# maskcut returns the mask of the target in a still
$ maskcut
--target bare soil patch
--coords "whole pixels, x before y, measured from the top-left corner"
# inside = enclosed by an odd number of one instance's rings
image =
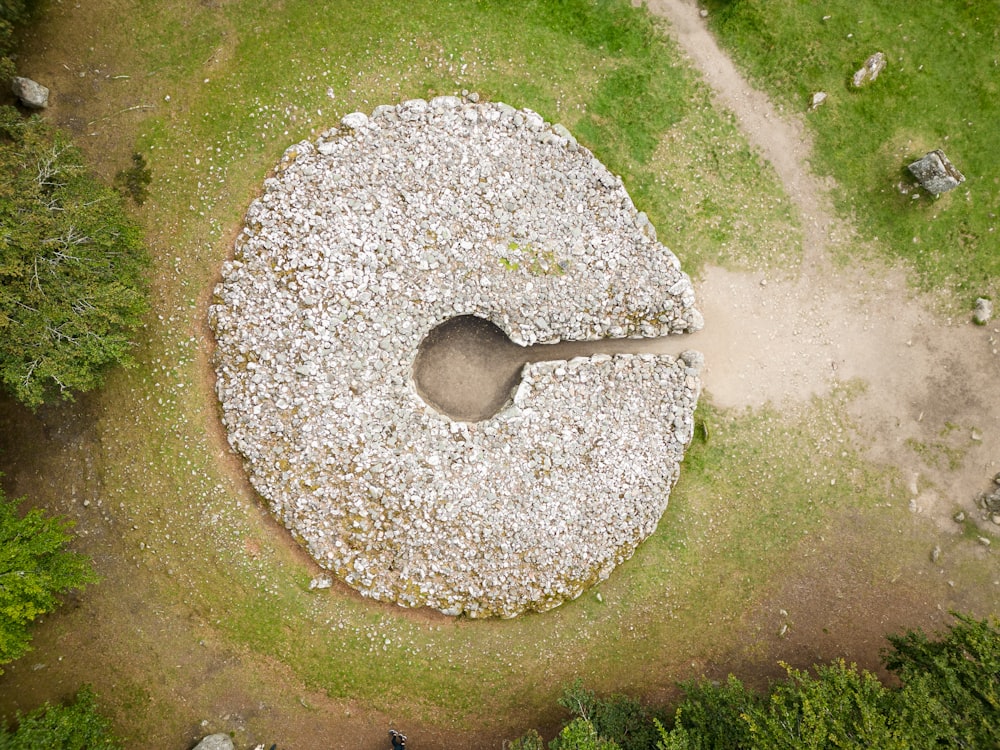
[[[846,384],[860,386],[848,409],[857,437],[872,460],[896,469],[904,481],[915,524],[923,518],[937,525],[947,545],[963,529],[951,519],[958,509],[979,523],[981,533],[996,535],[996,526],[981,517],[974,501],[1000,467],[1000,328],[942,316],[934,298],[914,294],[903,270],[864,261],[845,268],[831,262],[831,251],[856,242],[850,227],[832,214],[826,183],[809,172],[810,140],[801,115],[779,111],[762,92],[752,88],[714,41],[692,0],[651,0],[650,10],[670,21],[670,31],[711,88],[717,104],[733,112],[746,137],[775,168],[803,225],[803,262],[798,272],[742,273],[711,266],[695,284],[706,324],[695,343],[706,357],[705,387],[716,405],[732,408],[757,408],[768,403],[788,409]],[[942,628],[948,609],[997,609],[997,581],[987,583],[993,590],[956,591],[943,566],[929,574],[903,564],[889,586],[858,579],[859,557],[875,552],[873,533],[846,517],[840,525],[839,539],[792,570],[756,612],[746,613],[749,641],[729,654],[721,673],[744,661],[747,675],[776,675],[778,658],[801,665],[845,655],[869,668],[877,668],[885,633],[907,627]],[[998,571],[986,549],[971,553],[986,570]]]

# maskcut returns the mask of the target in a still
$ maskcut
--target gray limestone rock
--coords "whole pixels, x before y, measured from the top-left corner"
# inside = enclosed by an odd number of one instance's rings
[[[920,159],[908,165],[908,169],[926,190],[935,195],[948,191],[956,187],[966,180],[964,176],[948,159],[942,150],[937,149],[928,153]]]
[[[974,322],[978,325],[986,325],[992,319],[993,309],[992,302],[985,298],[977,298],[974,308],[973,317]]]
[[[218,734],[209,735],[205,737],[197,744],[193,750],[235,750],[235,746],[233,741],[227,734],[217,733]]]
[[[42,109],[48,107],[49,89],[30,79],[22,77],[14,77],[11,86],[12,93],[16,96],[23,106],[35,109]]]
[[[859,70],[855,72],[852,78],[852,85],[856,88],[862,87],[876,80],[882,71],[885,69],[887,62],[886,56],[881,52],[876,52],[867,59],[864,64]]]

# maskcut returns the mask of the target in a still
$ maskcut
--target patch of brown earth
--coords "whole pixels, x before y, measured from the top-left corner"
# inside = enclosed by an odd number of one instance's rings
[[[913,294],[902,271],[868,263],[836,268],[829,259],[829,250],[851,240],[851,228],[832,215],[825,184],[809,172],[810,144],[801,116],[779,111],[761,91],[752,88],[718,46],[692,0],[650,0],[649,9],[670,21],[670,32],[711,87],[716,104],[733,112],[744,135],[776,169],[804,227],[803,263],[798,273],[766,276],[709,268],[695,286],[707,325],[695,344],[706,356],[705,388],[717,406],[753,409],[769,403],[784,409],[830,392],[837,384],[859,384],[862,391],[850,402],[849,415],[870,459],[898,470],[905,483],[914,524],[925,519],[937,525],[945,545],[962,529],[951,518],[959,508],[980,524],[980,533],[995,534],[997,527],[982,517],[973,500],[1000,468],[1000,327],[975,327],[968,318],[950,319],[935,312],[935,300]],[[749,642],[719,666],[723,673],[738,661],[764,675],[775,673],[778,658],[801,666],[842,656],[876,669],[885,634],[906,627],[940,628],[950,607],[983,614],[998,610],[999,581],[986,581],[989,589],[973,592],[954,591],[940,565],[936,577],[903,564],[889,586],[863,577],[874,551],[855,544],[875,542],[872,533],[845,517],[837,541],[790,572],[758,611],[745,614]],[[998,572],[986,548],[966,553],[995,578]]]

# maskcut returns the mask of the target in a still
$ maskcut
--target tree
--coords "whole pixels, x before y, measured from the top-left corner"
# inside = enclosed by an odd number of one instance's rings
[[[775,685],[766,704],[748,713],[747,718],[753,746],[794,750],[821,750],[825,748],[846,748],[892,750],[906,750],[925,746],[915,734],[910,724],[911,714],[897,714],[893,692],[882,685],[874,675],[840,660],[830,665],[818,667],[816,676],[786,667],[788,679]]]
[[[787,678],[773,683],[765,695],[756,694],[732,676],[722,684],[701,680],[682,683],[685,695],[669,727],[641,705],[621,695],[602,700],[574,683],[559,702],[577,715],[550,744],[550,750],[617,748],[635,750],[727,750],[734,748],[805,750],[833,749],[930,750],[940,748],[1000,748],[1000,623],[996,618],[980,620],[959,614],[947,632],[932,640],[918,630],[887,637],[893,648],[883,653],[885,664],[900,677],[900,687],[886,687],[872,674],[839,660],[806,672],[786,667]],[[543,750],[540,736],[532,731],[511,748]]]
[[[550,750],[620,750],[619,745],[613,741],[599,735],[592,722],[582,717],[574,719],[561,730],[559,734],[549,745]]]
[[[32,0],[0,0],[0,84],[5,84],[14,74],[14,65],[9,56],[13,50],[15,27],[28,21],[35,4]]]
[[[953,747],[972,748],[1000,747],[1000,622],[996,618],[979,620],[955,612],[956,622],[936,640],[931,640],[920,630],[912,630],[900,635],[887,636],[892,648],[882,654],[886,667],[898,675],[906,690],[923,695],[928,708],[939,717],[938,726],[943,744]]]
[[[590,724],[598,737],[611,741],[622,750],[644,750],[652,746],[657,738],[653,717],[647,709],[637,701],[625,695],[615,694],[605,698],[598,698],[593,691],[585,690],[578,679],[573,685],[566,689],[559,700],[559,704]]]
[[[71,538],[68,531],[71,524],[63,518],[47,516],[37,510],[30,511],[22,517],[17,514],[17,502],[8,500],[0,490],[0,665],[10,662],[28,650],[30,638],[28,627],[36,618],[55,609],[59,594],[95,581],[96,577],[87,558],[65,548]]]
[[[99,385],[108,366],[130,363],[130,338],[149,306],[145,276],[149,263],[137,223],[126,214],[121,194],[101,184],[84,166],[81,155],[64,134],[49,127],[38,117],[23,119],[10,107],[0,108],[0,386],[32,408],[56,395],[66,398]]]
[[[95,695],[89,687],[83,687],[70,704],[58,706],[46,705],[18,718],[18,728],[12,733],[4,727],[0,727],[0,748],[6,750],[120,750],[122,743],[111,731],[110,722],[100,714],[97,708]]]
[[[676,710],[673,729],[667,733],[662,724],[657,724],[662,750],[726,750],[751,746],[752,738],[746,717],[756,711],[761,701],[760,696],[744,686],[742,682],[731,674],[726,683],[719,684],[706,680],[688,681],[681,684],[686,698]]]

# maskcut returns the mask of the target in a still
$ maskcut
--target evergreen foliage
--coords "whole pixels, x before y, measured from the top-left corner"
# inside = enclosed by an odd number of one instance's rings
[[[51,129],[39,118],[22,119],[13,108],[0,108],[0,386],[32,408],[58,394],[65,398],[98,386],[108,366],[129,362],[130,336],[149,306],[144,275],[149,264],[138,226],[125,212],[120,194],[99,182],[83,165],[81,154],[62,132]]]
[[[111,731],[110,722],[98,712],[95,695],[89,687],[83,687],[70,704],[58,706],[46,705],[24,716],[19,716],[17,730],[12,732],[0,726],[0,750],[113,750],[120,750],[122,743]]]
[[[15,69],[13,63],[9,57],[14,48],[14,34],[16,26],[24,24],[29,18],[35,3],[31,0],[0,0],[0,84],[5,84],[14,75]]]
[[[996,619],[979,620],[956,614],[956,622],[935,641],[916,630],[888,637],[893,648],[883,654],[887,666],[900,677],[901,686],[889,689],[872,674],[840,660],[807,672],[786,667],[787,678],[773,684],[766,695],[758,695],[732,676],[722,685],[705,680],[683,683],[685,695],[669,727],[636,702],[620,695],[600,700],[577,683],[567,690],[559,703],[576,715],[549,745],[550,750],[727,750],[738,747],[765,750],[825,750],[830,749],[929,750],[939,748],[1000,748],[1000,628]],[[543,750],[544,744],[537,732],[530,732],[510,747],[520,750]]]
[[[30,637],[28,627],[36,618],[55,609],[58,603],[57,595],[97,580],[87,558],[65,549],[71,537],[68,532],[70,523],[64,519],[44,515],[41,511],[33,510],[21,517],[17,514],[17,501],[8,501],[0,490],[0,665],[10,662],[28,650]]]
[[[907,688],[925,692],[924,702],[937,716],[941,742],[951,747],[974,748],[1000,747],[1000,620],[978,620],[956,613],[956,622],[936,640],[931,640],[920,630],[887,637],[892,647],[882,655],[886,666],[897,675]]]

